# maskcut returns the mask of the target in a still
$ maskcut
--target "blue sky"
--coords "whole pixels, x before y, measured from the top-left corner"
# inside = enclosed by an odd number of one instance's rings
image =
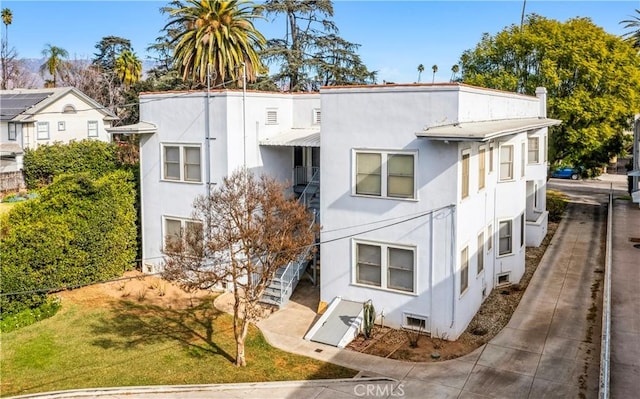
[[[523,1],[498,1],[334,1],[334,19],[343,38],[361,45],[359,52],[368,69],[379,71],[378,81],[413,82],[417,81],[417,66],[422,63],[426,68],[421,81],[432,81],[431,66],[436,63],[439,67],[435,81],[449,81],[452,65],[457,63],[462,52],[475,46],[484,32],[494,34],[510,24],[519,24]],[[95,46],[102,37],[111,35],[128,38],[139,57],[148,58],[146,49],[160,34],[167,20],[159,9],[170,1],[2,1],[1,8],[11,8],[14,19],[8,31],[9,45],[15,47],[20,58],[40,58],[42,50],[47,43],[66,49],[72,57],[87,59],[93,57]],[[636,8],[640,9],[640,0],[612,1],[545,1],[527,0],[526,11],[562,21],[576,16],[587,17],[610,33],[619,35],[625,32],[619,22],[630,17]],[[267,38],[282,37],[285,31],[284,20],[265,20],[256,22],[256,26]]]

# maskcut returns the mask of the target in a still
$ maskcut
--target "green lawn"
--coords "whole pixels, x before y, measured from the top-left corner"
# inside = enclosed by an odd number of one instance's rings
[[[91,297],[89,301],[63,300],[63,308],[53,317],[24,328],[2,335],[1,350],[1,395],[5,396],[75,388],[138,385],[219,383],[354,377],[356,371],[281,351],[269,346],[258,330],[252,329],[247,341],[247,368],[236,368],[232,363],[235,347],[230,316],[213,309],[213,299],[205,300],[201,305],[184,310],[179,310],[143,304],[131,298],[110,301]]]

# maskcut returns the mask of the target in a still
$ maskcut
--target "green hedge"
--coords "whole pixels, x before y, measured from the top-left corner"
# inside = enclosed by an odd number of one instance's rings
[[[565,194],[555,191],[547,190],[546,197],[546,207],[549,213],[549,220],[553,222],[558,222],[561,220],[567,205],[567,199]]]
[[[58,176],[51,185],[41,190],[39,197],[19,204],[5,215],[0,232],[0,250],[1,266],[0,293],[9,293],[59,287],[81,285],[112,278],[133,267],[136,254],[136,216],[135,203],[136,197],[132,173],[125,171],[116,171],[95,179],[88,173]],[[46,297],[43,293],[16,295],[1,295],[0,302],[2,317],[44,304]]]
[[[121,164],[118,160],[118,145],[92,140],[83,140],[81,141],[73,141],[67,144],[61,144],[43,145],[34,150],[26,150],[24,156],[24,169],[25,183],[29,189],[42,187],[52,182],[53,178],[62,174],[86,172],[95,178],[120,168]]]

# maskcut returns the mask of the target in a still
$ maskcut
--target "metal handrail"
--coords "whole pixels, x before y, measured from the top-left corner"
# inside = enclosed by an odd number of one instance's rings
[[[308,246],[306,250],[298,257],[298,260],[289,262],[286,267],[280,279],[280,304],[282,304],[284,298],[284,294],[292,285],[294,280],[293,276],[299,281],[300,270],[311,250],[313,246]],[[295,270],[292,274],[291,278],[287,280],[285,277],[289,273],[289,269],[296,264]],[[312,229],[315,223],[315,215],[309,227],[309,229]],[[287,282],[285,287],[284,285],[285,281]]]
[[[602,326],[601,347],[600,366],[599,389],[599,399],[608,399],[610,392],[610,356],[611,316],[611,273],[612,261],[613,207],[613,184],[611,184],[609,196],[608,214],[607,219],[606,251],[605,261],[603,299],[603,305]]]

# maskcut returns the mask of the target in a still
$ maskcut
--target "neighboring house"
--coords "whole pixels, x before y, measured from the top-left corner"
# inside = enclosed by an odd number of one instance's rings
[[[99,140],[109,142],[111,137],[106,131],[117,118],[113,113],[80,91],[72,87],[41,89],[17,89],[0,91],[0,154],[2,163],[3,183],[2,190],[13,189],[5,185],[7,174],[19,175],[22,169],[22,156],[26,148],[34,149],[41,145],[57,142],[67,143],[73,140],[79,141],[85,139]]]
[[[639,182],[640,178],[640,113],[635,116],[633,131],[632,161],[632,167],[628,174],[630,181],[630,190],[632,197],[632,202],[640,204],[640,186]]]
[[[538,89],[538,98],[452,83],[432,85],[393,85],[323,88],[320,94],[291,94],[227,91],[204,93],[157,93],[140,95],[140,124],[109,129],[111,133],[140,133],[143,272],[157,272],[162,268],[164,240],[178,235],[191,220],[193,200],[240,166],[292,182],[292,191],[313,197],[307,203],[318,210],[321,225],[320,250],[321,261],[320,288],[321,301],[330,304],[320,323],[310,331],[309,339],[336,344],[336,330],[323,335],[322,325],[352,327],[365,300],[371,300],[387,326],[419,329],[449,339],[458,338],[493,287],[518,282],[524,273],[525,246],[538,246],[546,233],[548,214],[546,210],[547,127],[561,122],[546,118],[546,90]]]

